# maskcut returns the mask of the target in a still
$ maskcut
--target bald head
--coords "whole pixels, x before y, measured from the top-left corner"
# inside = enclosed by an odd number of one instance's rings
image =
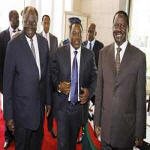
[[[93,41],[94,40],[97,33],[96,30],[96,25],[93,23],[91,23],[88,29],[88,39],[89,41]]]

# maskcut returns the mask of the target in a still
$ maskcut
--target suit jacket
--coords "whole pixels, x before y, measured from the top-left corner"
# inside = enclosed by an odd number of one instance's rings
[[[97,68],[98,66],[99,54],[100,50],[104,47],[103,43],[97,40],[96,39],[93,47],[93,51],[95,55],[95,60]],[[84,41],[86,42],[83,42],[83,46],[86,47],[88,43],[88,41]]]
[[[48,71],[48,44],[45,38],[37,34],[37,40],[38,44],[40,61],[41,73],[41,79],[39,79],[39,71],[34,57],[23,32],[22,33],[8,43],[8,44],[5,61],[4,76],[4,116],[6,121],[12,119],[15,121],[15,125],[19,125],[19,126],[30,129],[35,130],[39,127],[42,109],[46,103],[50,105],[50,90],[47,82],[48,78],[47,69]]]
[[[111,146],[120,148],[133,146],[135,143],[135,137],[141,138],[145,138],[146,130],[146,101],[145,97],[146,93],[146,63],[145,54],[135,47],[128,43],[128,44],[121,62],[120,69],[118,76],[116,76],[115,62],[114,49],[114,43],[106,47],[100,52],[98,73],[96,93],[96,98],[95,103],[96,103],[94,123],[102,128],[101,134],[102,138],[106,143],[111,144]]]
[[[10,35],[9,28],[5,30],[0,33],[0,91],[2,91],[3,85],[3,76],[4,62],[5,56],[7,45],[10,39]]]
[[[6,51],[7,45],[11,38],[10,35],[9,28],[5,30],[0,33],[0,91],[3,91],[3,77],[4,63]]]
[[[66,46],[59,47],[57,51],[55,53],[55,57],[54,55],[51,67],[52,79],[53,85],[55,89],[56,93],[56,97],[55,104],[54,106],[56,110],[59,110],[65,107],[66,101],[68,100],[68,96],[65,95],[61,93],[58,93],[57,90],[58,84],[63,81],[71,82],[71,69],[70,50],[70,45],[64,45]],[[81,89],[81,87],[88,88],[90,95],[90,97],[92,97],[94,93],[96,84],[96,80],[97,76],[96,67],[95,63],[94,56],[93,52],[86,49],[87,48],[82,47],[81,50],[80,66],[79,85],[79,89]],[[88,114],[88,103],[87,103],[83,105],[82,114],[82,122],[83,124],[87,122]]]
[[[58,46],[58,42],[57,37],[50,33],[49,33],[50,47],[50,52],[55,52],[53,51],[57,50]],[[42,32],[39,34],[43,36],[42,33]]]

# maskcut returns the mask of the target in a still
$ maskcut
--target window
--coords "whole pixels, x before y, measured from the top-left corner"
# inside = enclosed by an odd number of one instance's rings
[[[64,12],[67,11],[72,11],[72,0],[4,0],[3,3],[3,5],[0,5],[0,31],[1,31],[8,28],[9,26],[9,20],[8,15],[10,10],[17,10],[20,16],[20,24],[19,28],[22,29],[22,22],[21,11],[27,6],[34,6],[38,10],[39,18],[37,32],[41,32],[42,30],[41,22],[42,18],[43,15],[46,14],[50,16],[51,20],[50,32],[58,37],[58,41],[60,42],[61,41],[63,36],[64,22]],[[9,2],[9,6],[8,4]]]
[[[149,96],[150,98],[150,60],[150,23],[150,1],[148,0],[133,0],[132,2],[131,0],[130,18],[130,29],[129,38],[132,44],[138,47],[144,52],[145,52],[147,61],[147,96]],[[150,142],[150,115],[148,112],[147,114],[147,133],[145,141]]]
[[[129,38],[132,44],[140,48],[146,54],[147,60],[150,60],[150,10],[149,12],[150,1],[146,0],[133,0],[131,4],[130,19],[130,29]],[[150,77],[150,61],[147,61],[147,76]]]

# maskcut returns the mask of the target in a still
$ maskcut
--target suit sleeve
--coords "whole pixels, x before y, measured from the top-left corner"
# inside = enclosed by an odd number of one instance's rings
[[[55,50],[57,50],[58,46],[58,41],[56,37],[55,44]]]
[[[94,96],[95,92],[96,83],[97,77],[97,70],[95,62],[94,53],[92,53],[91,64],[91,71],[90,80],[90,84],[89,88],[90,98],[92,98]]]
[[[135,137],[140,138],[142,139],[146,137],[146,61],[145,54],[141,59],[138,71],[137,81],[136,88],[136,124]]]
[[[6,51],[5,64],[3,77],[4,77],[3,83],[3,87],[4,101],[3,100],[4,104],[4,117],[6,121],[11,120],[9,119],[13,119],[13,84],[15,76],[15,53],[16,53],[13,47],[13,44],[11,43],[9,43]]]
[[[94,120],[94,125],[101,126],[101,116],[102,110],[101,112],[102,108],[102,101],[103,95],[102,97],[103,93],[103,75],[102,71],[103,73],[102,68],[102,51],[100,51],[99,58],[98,71],[97,84],[96,88],[95,101],[95,105]]]
[[[46,71],[47,69],[46,78],[46,92],[47,90],[46,94],[47,92],[46,99],[46,105],[51,105],[52,101],[52,90],[51,75],[51,71],[49,70],[50,62],[50,57],[48,45],[48,41],[46,44],[47,54],[47,67]]]
[[[52,52],[50,59],[51,59],[50,62],[49,69],[51,73],[51,83],[54,90],[57,91],[57,89],[59,82],[58,83],[59,80],[58,79],[59,69],[57,61],[57,49],[53,54]]]
[[[4,39],[4,35],[2,31],[0,34],[0,91],[3,92],[3,77],[4,65],[5,53],[6,49]]]

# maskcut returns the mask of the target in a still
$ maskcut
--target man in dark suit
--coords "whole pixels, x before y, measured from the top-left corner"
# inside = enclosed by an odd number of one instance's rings
[[[65,46],[59,47],[55,54],[54,58],[51,65],[51,74],[53,85],[55,89],[56,93],[55,104],[54,106],[57,111],[56,117],[58,128],[58,150],[75,150],[78,133],[80,127],[87,122],[88,110],[88,101],[93,94],[95,89],[96,77],[97,78],[95,61],[93,52],[85,48],[81,47],[81,43],[82,37],[81,38],[82,27],[80,23],[74,22],[70,27],[70,44]]]
[[[97,68],[98,66],[99,51],[104,47],[103,43],[95,39],[95,38],[97,34],[96,29],[96,25],[93,23],[91,23],[88,29],[88,35],[87,36],[88,40],[83,42],[83,46],[84,46],[88,49],[92,50],[93,51],[95,55],[95,60]]]
[[[69,23],[69,27],[72,23],[77,22],[81,24],[81,20],[77,17],[71,17],[68,19]],[[63,42],[62,40],[62,44],[59,45],[65,45],[70,44],[70,41],[68,37],[67,40],[66,38]]]
[[[118,11],[115,15],[113,21],[113,35],[115,42],[107,46],[100,52],[97,83],[96,93],[95,108],[95,120],[94,118],[95,130],[97,136],[101,135],[102,143],[102,149],[109,150],[132,150],[134,145],[138,146],[142,144],[142,142],[146,135],[146,101],[145,97],[146,93],[146,63],[145,54],[137,48],[130,44],[130,43],[127,39],[127,35],[129,27],[129,23],[128,16],[124,11]]]
[[[4,116],[7,125],[10,131],[14,134],[15,138],[15,146],[16,150],[40,150],[42,141],[43,133],[44,108],[46,107],[47,116],[50,112],[50,89],[47,83],[48,77],[48,56],[49,58],[48,51],[48,44],[46,39],[36,33],[38,17],[38,13],[36,9],[32,7],[28,7],[24,9],[23,20],[23,32],[18,35],[17,37],[10,41],[7,47],[5,62],[4,73]]]
[[[0,33],[0,69],[1,67],[0,72],[0,89],[2,93],[3,89],[3,77],[4,63],[6,51],[7,45],[8,43],[12,38],[15,33],[16,32],[20,30],[18,29],[19,23],[19,15],[17,11],[16,10],[12,10],[9,12],[9,16],[10,26],[9,28],[5,30]],[[13,139],[13,137],[11,133],[8,129],[9,128],[5,127],[5,139],[4,148],[8,148],[10,144],[10,143]]]
[[[44,15],[42,18],[42,22],[43,30],[41,33],[41,35],[47,39],[49,47],[50,59],[50,61],[52,56],[53,58],[53,52],[55,52],[57,50],[58,46],[58,42],[57,37],[56,37],[52,34],[49,32],[50,26],[50,17],[48,15]],[[51,112],[47,119],[48,119],[48,129],[53,137],[56,138],[57,136],[53,128],[53,119],[55,115],[53,114],[55,114],[52,108],[51,111]],[[53,104],[54,99],[52,102],[52,106]],[[53,109],[53,106],[52,107]]]

